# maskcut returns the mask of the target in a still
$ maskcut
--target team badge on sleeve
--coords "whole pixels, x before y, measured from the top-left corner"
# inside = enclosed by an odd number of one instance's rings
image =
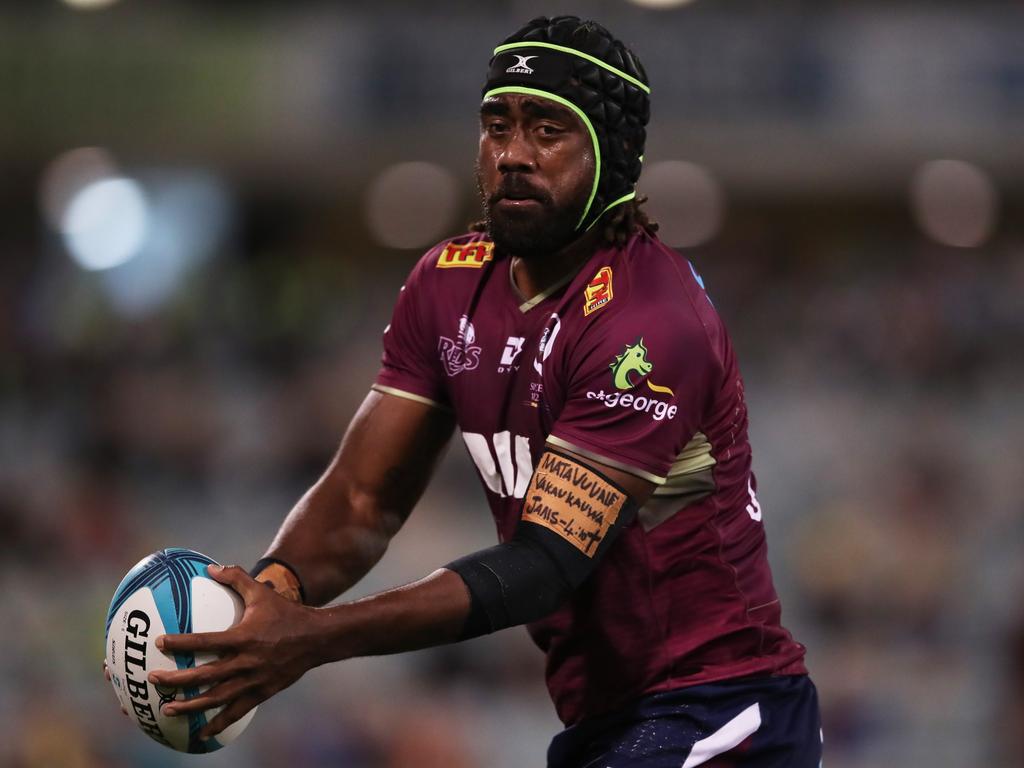
[[[448,243],[440,255],[436,264],[437,268],[480,268],[487,262],[493,260],[493,242],[482,241],[459,245],[459,244]]]
[[[606,305],[613,299],[612,268],[605,266],[600,268],[585,288],[584,316],[586,316]]]

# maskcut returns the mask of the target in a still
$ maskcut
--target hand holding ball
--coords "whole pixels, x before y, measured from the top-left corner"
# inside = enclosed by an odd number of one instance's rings
[[[237,593],[207,576],[207,566],[217,564],[206,556],[188,549],[163,549],[145,558],[129,571],[115,592],[106,620],[105,659],[111,683],[122,707],[146,734],[160,743],[179,751],[198,753],[214,751],[236,739],[251,721],[254,709],[213,738],[199,739],[199,732],[220,708],[178,716],[165,716],[161,710],[168,703],[186,701],[204,693],[210,686],[179,689],[163,688],[149,681],[151,671],[192,668],[216,659],[213,653],[190,653],[166,654],[154,644],[157,637],[166,634],[219,632],[234,626],[242,617],[244,605]]]

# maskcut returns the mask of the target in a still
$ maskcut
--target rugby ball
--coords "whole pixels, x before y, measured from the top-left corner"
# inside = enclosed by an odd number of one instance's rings
[[[159,743],[181,752],[204,753],[215,751],[237,738],[250,722],[255,709],[215,737],[203,740],[198,738],[198,732],[221,708],[168,717],[161,713],[162,706],[172,701],[193,698],[209,688],[164,689],[148,682],[150,671],[190,668],[214,660],[215,654],[165,654],[155,646],[156,637],[165,634],[223,631],[240,621],[245,606],[236,592],[209,577],[205,568],[216,561],[190,549],[173,548],[160,550],[143,559],[130,570],[116,590],[106,618],[105,655],[111,683],[122,707],[143,732]]]

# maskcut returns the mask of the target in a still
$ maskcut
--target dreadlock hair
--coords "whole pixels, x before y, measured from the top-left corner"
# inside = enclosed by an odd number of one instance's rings
[[[604,240],[607,244],[619,247],[624,246],[627,240],[635,233],[642,230],[649,235],[654,235],[660,226],[649,217],[648,213],[640,207],[648,201],[647,196],[638,194],[637,197],[610,210],[606,216],[607,221],[601,221],[598,225],[603,227]]]

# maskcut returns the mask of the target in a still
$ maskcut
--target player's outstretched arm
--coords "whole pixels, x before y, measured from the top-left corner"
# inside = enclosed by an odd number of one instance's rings
[[[453,641],[537,619],[556,609],[596,566],[616,535],[653,489],[653,484],[609,467],[597,467],[577,456],[549,451],[542,456],[527,495],[520,531],[508,542],[470,556],[415,583],[349,603],[318,609],[298,605],[263,587],[238,568],[211,568],[211,576],[237,590],[247,605],[241,622],[225,632],[162,636],[155,642],[166,652],[213,652],[222,658],[193,669],[151,672],[150,682],[170,687],[212,686],[204,694],[184,702],[174,702],[164,709],[169,715],[220,707],[224,709],[200,732],[201,739],[214,736],[258,704],[297,680],[308,670],[323,663],[360,656],[403,652]]]
[[[328,469],[291,510],[265,556],[288,564],[301,582],[307,604],[323,605],[360,580],[378,561],[420,497],[453,431],[454,419],[447,411],[405,398],[371,391],[354,417]]]

